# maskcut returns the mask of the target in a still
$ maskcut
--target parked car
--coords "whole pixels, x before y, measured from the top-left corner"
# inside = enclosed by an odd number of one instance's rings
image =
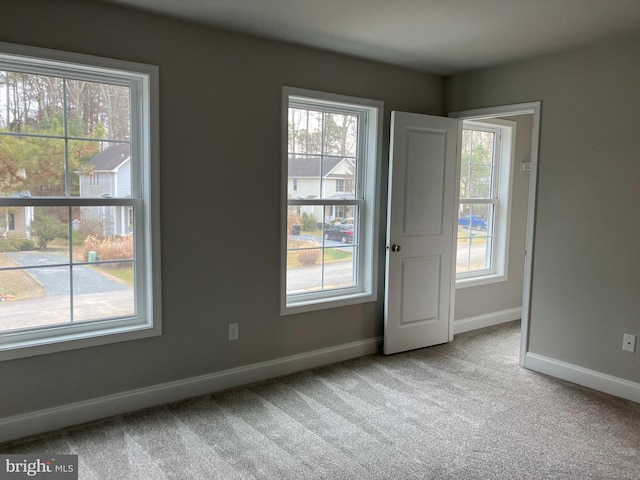
[[[466,228],[473,229],[487,230],[488,226],[487,221],[477,215],[466,215],[458,219],[458,224]]]
[[[353,243],[354,232],[353,225],[348,225],[336,224],[336,225],[325,228],[324,236],[325,240],[336,240],[342,243]]]

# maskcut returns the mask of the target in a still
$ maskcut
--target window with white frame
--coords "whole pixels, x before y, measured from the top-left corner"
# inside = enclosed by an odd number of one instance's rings
[[[285,87],[283,91],[283,182],[282,313],[284,314],[376,300],[377,256],[375,251],[378,235],[376,218],[378,210],[377,201],[380,160],[379,147],[383,106],[382,102]]]
[[[511,172],[513,141],[515,137],[515,122],[492,119],[493,120],[471,121],[467,120],[463,121],[460,185],[460,196],[458,214],[458,228],[456,278],[458,287],[470,286],[506,280],[507,274]]]
[[[13,218],[14,228],[10,238],[0,239],[0,360],[153,336],[160,334],[160,283],[156,139],[157,67],[95,57],[0,43],[0,217]],[[98,181],[98,171],[106,172],[109,181]]]

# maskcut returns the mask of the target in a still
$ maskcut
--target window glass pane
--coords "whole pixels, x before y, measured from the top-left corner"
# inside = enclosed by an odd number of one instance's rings
[[[322,287],[322,248],[309,248],[314,246],[314,242],[295,242],[290,244],[293,248],[287,251],[287,294],[294,293],[300,293],[320,290]]]
[[[466,188],[466,198],[492,198],[492,167],[483,165],[471,165],[468,170],[469,176]]]
[[[321,178],[320,171],[322,160],[319,156],[296,155],[290,154],[288,162],[288,199],[316,199],[320,197],[321,187]]]
[[[459,231],[457,242],[456,270],[456,273],[463,273],[469,271],[469,256],[470,252],[469,245],[469,237],[461,236]]]
[[[332,205],[330,206],[290,206],[288,219],[287,266],[287,293],[300,293],[349,287],[357,284],[355,276],[357,261],[357,248],[355,228],[357,221],[357,207],[350,205]],[[323,210],[325,222],[318,224],[314,220],[322,217]]]
[[[468,156],[466,160],[468,163],[478,165],[488,165],[492,164],[493,158],[493,149],[495,134],[496,133],[477,130],[469,130],[470,136],[470,148],[467,152]]]
[[[333,113],[324,113],[324,134],[323,151],[324,155],[356,158],[357,151],[358,117],[354,115],[348,115]]]
[[[343,244],[348,243],[354,243],[356,232],[354,227],[357,223],[357,206],[351,205],[332,205],[324,207],[325,219],[323,236],[325,241],[325,246],[336,247],[338,242]]]
[[[78,233],[78,237],[84,239],[90,236],[94,236],[101,240],[107,237],[118,236],[126,236],[132,233],[131,215],[129,212],[130,206],[120,206],[106,205],[104,206],[85,206],[79,207],[77,216],[74,216],[73,226],[73,230]]]
[[[114,144],[105,142],[89,141],[69,141],[69,158],[70,168],[73,172],[71,184],[73,188],[70,192],[72,196],[108,198],[131,198],[131,160],[129,144]]]
[[[0,195],[4,197],[29,196],[65,196],[65,143],[63,139],[58,139],[35,137],[20,137],[9,135],[0,135]]]
[[[289,108],[288,133],[288,199],[314,199],[318,198],[337,199],[355,199],[358,117],[354,115],[335,114],[297,108]]]
[[[333,289],[351,287],[357,284],[355,276],[356,269],[356,247],[352,246],[340,246],[340,247],[325,248],[324,263],[324,270],[323,285],[324,289]]]
[[[493,145],[495,133],[468,129],[463,129],[461,167],[460,198],[492,198],[493,194],[492,188],[494,180],[493,175]]]
[[[0,270],[0,330],[11,330],[70,322],[69,267],[44,267],[28,268],[17,270]],[[10,256],[0,255],[0,264],[5,268],[19,264]]]
[[[327,199],[351,199],[355,198],[356,163],[354,159],[339,157],[325,157],[322,162],[323,174],[323,179],[322,183],[323,187],[322,198]]]
[[[0,225],[4,225],[0,230],[2,234],[0,238],[0,256],[8,258],[20,266],[33,266],[63,264],[68,264],[69,252],[69,209],[65,207],[41,207],[22,206],[18,207],[0,207]]]
[[[73,265],[73,315],[74,321],[81,321],[102,319],[135,314],[134,291],[134,271],[132,262],[117,263],[96,263],[89,265]],[[108,260],[99,256],[97,260]]]
[[[85,235],[82,233],[78,232],[78,236],[74,232],[74,239],[78,239],[74,243],[74,262],[87,262],[91,263],[117,260],[121,261],[134,259],[134,235],[125,235],[105,236],[98,233]],[[96,209],[107,208],[115,208],[120,209],[124,207],[83,207]]]
[[[457,263],[456,272],[460,273],[486,270],[492,268],[492,259],[491,255],[493,238],[492,214],[493,204],[480,204],[460,203],[458,222]]]
[[[289,108],[288,121],[288,152],[295,157],[300,157],[305,155],[312,156],[320,156],[322,153],[322,140],[323,118],[322,112],[305,109],[295,108]]]
[[[130,136],[130,96],[129,87],[77,80],[67,80],[67,99],[68,107],[67,111],[69,134],[71,136],[119,140],[128,140]]]
[[[19,133],[36,133],[48,135],[60,135],[64,134],[63,119],[63,82],[62,78],[0,70],[0,131]]]

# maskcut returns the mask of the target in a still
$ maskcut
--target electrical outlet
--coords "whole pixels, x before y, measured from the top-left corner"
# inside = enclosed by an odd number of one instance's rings
[[[631,334],[624,334],[623,337],[623,350],[631,352],[635,352],[636,338],[636,336]]]
[[[228,327],[228,340],[230,341],[234,340],[238,340],[239,336],[239,323],[230,323]]]

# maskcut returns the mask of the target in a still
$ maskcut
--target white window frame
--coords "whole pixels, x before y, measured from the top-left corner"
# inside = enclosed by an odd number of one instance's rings
[[[492,199],[488,201],[484,199],[459,199],[459,203],[478,203],[483,204],[490,203],[494,204],[493,223],[493,237],[490,254],[492,261],[492,268],[478,271],[456,273],[456,288],[466,288],[508,281],[508,268],[511,200],[511,194],[515,148],[516,122],[510,120],[496,119],[484,119],[480,120],[463,120],[461,128],[486,131],[495,133],[494,158],[494,176],[492,188]]]
[[[130,206],[135,208],[135,315],[88,322],[38,327],[18,330],[0,331],[0,361],[155,336],[162,334],[161,309],[159,179],[158,138],[158,70],[157,66],[0,42],[0,69],[16,70],[28,73],[50,75],[130,86],[131,97],[131,157],[136,160],[132,165],[132,198],[39,197],[19,198],[0,197],[0,206],[25,206],[36,207],[59,206]]]
[[[379,234],[378,220],[379,212],[381,152],[384,104],[380,101],[289,87],[282,87],[282,111],[281,226],[282,237],[281,244],[281,315],[285,315],[375,301],[377,297],[378,255],[377,249]],[[355,187],[357,193],[355,199],[351,201],[320,199],[288,199],[288,111],[290,104],[304,108],[329,108],[339,113],[357,113],[362,119],[359,142],[359,157],[356,169],[359,182]],[[288,235],[287,212],[289,206],[312,205],[340,205],[348,203],[358,206],[360,224],[355,226],[354,235],[358,242],[359,248],[356,263],[356,272],[357,284],[353,287],[309,293],[287,295],[287,239]]]

